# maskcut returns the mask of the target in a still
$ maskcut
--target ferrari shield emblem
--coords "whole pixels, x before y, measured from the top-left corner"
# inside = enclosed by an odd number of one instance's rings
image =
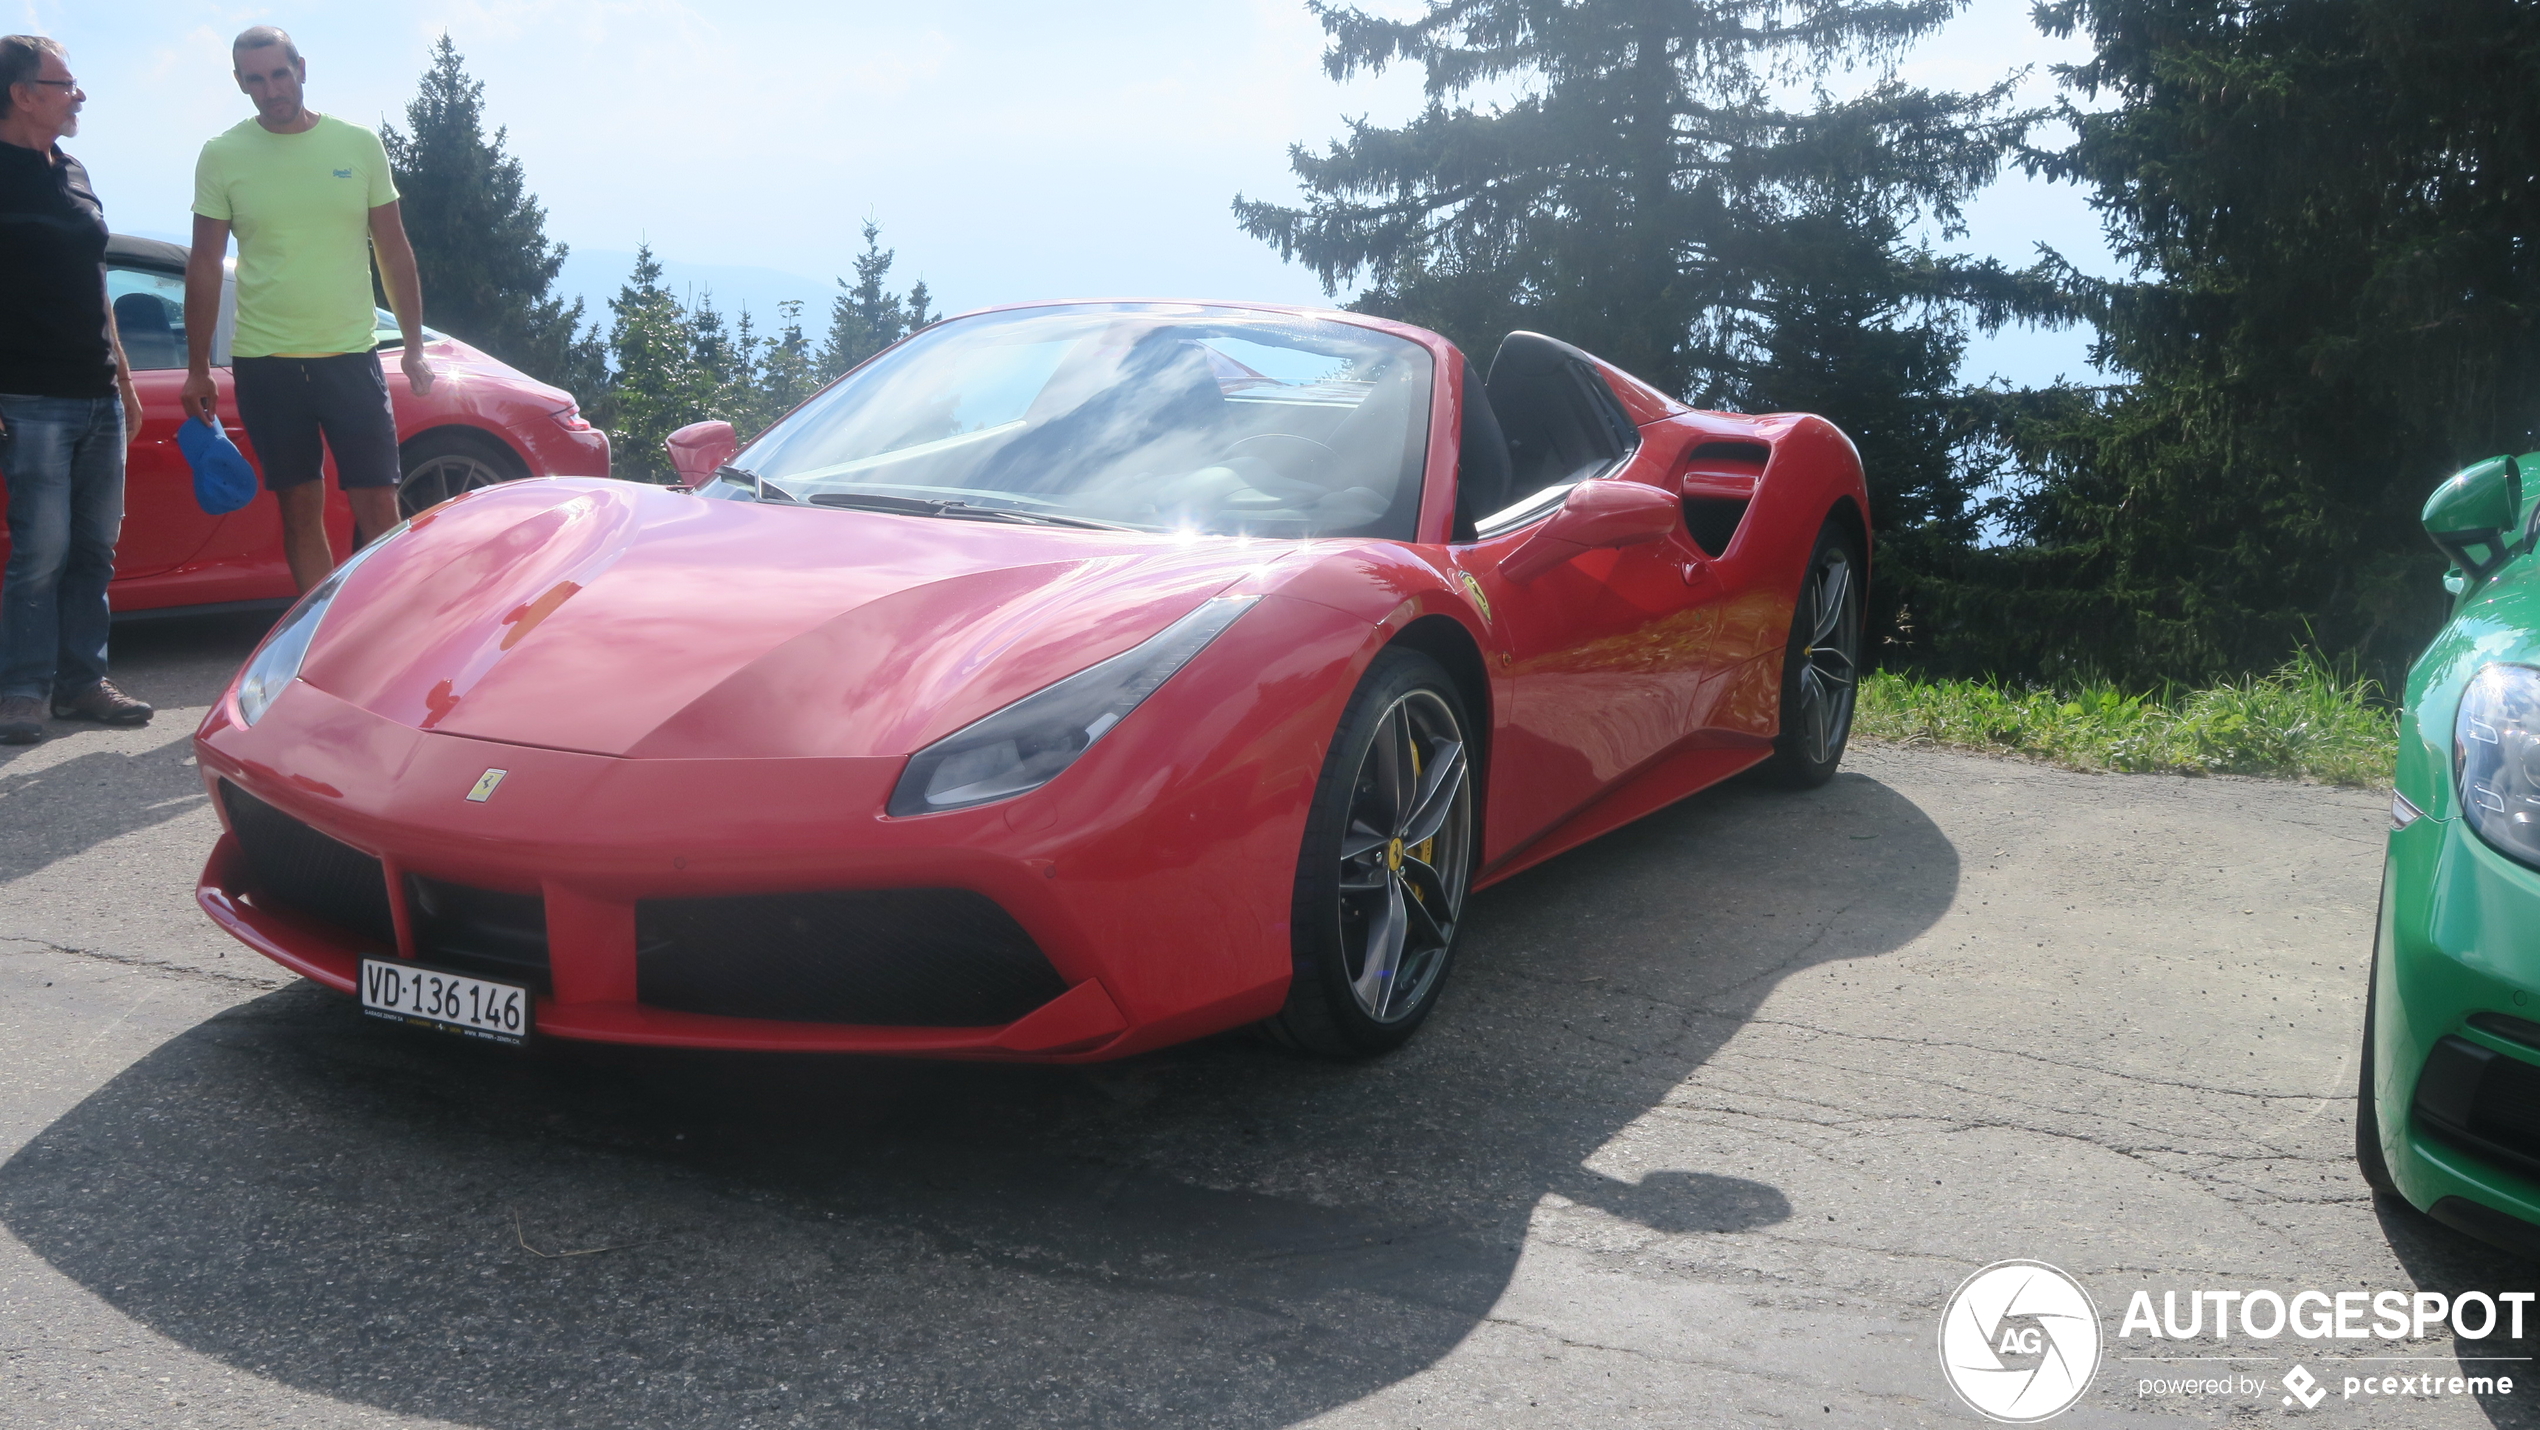
[[[1479,582],[1468,572],[1459,571],[1462,582],[1478,606],[1485,621],[1493,619],[1489,600]]]
[[[470,802],[484,802],[491,796],[507,774],[506,769],[490,768],[483,773],[465,798]]]

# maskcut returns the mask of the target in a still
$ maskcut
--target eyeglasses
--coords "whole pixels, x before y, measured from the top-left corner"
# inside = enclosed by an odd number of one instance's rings
[[[79,83],[75,80],[57,80],[34,78],[18,82],[59,87],[69,90],[76,90]]]

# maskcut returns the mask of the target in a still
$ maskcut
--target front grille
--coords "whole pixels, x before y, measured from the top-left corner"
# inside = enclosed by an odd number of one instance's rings
[[[2436,1135],[2528,1175],[2540,1176],[2540,1067],[2453,1035],[2437,1042],[2419,1078],[2413,1110],[2419,1124]]]
[[[284,908],[327,922],[378,945],[381,951],[394,950],[395,932],[382,862],[315,830],[225,780],[218,787],[233,830],[245,854],[252,881],[250,900],[259,905]]]
[[[651,1007],[728,1016],[886,1026],[976,1027],[1008,1024],[1063,993],[1066,987],[1027,933],[995,901],[962,889],[907,889],[644,901],[637,904],[638,998]]]
[[[498,892],[411,875],[407,879],[409,918],[414,936],[417,961],[552,992],[545,908],[541,896]]]

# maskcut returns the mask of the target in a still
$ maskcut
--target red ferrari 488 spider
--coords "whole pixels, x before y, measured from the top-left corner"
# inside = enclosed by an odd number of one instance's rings
[[[687,491],[558,478],[470,491],[364,549],[280,622],[197,733],[201,766],[225,825],[199,886],[200,905],[237,938],[383,1016],[482,1036],[1076,1061],[1104,1059],[1257,1022],[1305,1050],[1359,1056],[1399,1045],[1437,1005],[1469,892],[1755,765],[1802,787],[1831,777],[1848,735],[1869,553],[1866,492],[1852,443],[1821,418],[1698,413],[1582,351],[1531,332],[1509,335],[1484,375],[1437,334],[1357,315],[1235,304],[1071,303],[989,311],[938,324],[872,359],[739,450],[726,424],[698,424],[672,439]]]

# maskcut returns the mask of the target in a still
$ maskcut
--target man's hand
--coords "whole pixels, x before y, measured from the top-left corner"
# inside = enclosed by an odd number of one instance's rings
[[[180,390],[180,401],[186,415],[212,423],[218,395],[217,384],[207,370],[194,370],[189,372]]]
[[[435,379],[433,371],[422,352],[409,345],[405,350],[401,359],[401,367],[409,382],[410,390],[416,396],[427,396]]]
[[[123,408],[124,426],[128,445],[138,441],[144,424],[144,414],[136,386],[128,372],[118,372],[117,381]]]

